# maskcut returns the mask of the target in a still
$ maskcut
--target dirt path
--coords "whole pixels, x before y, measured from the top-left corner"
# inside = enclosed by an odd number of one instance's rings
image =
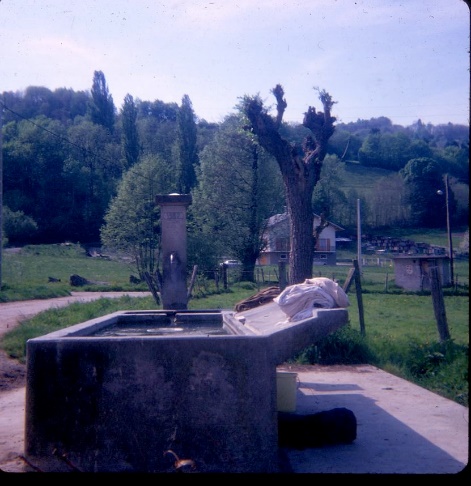
[[[63,307],[75,302],[87,302],[104,297],[109,298],[118,298],[124,295],[128,295],[137,297],[150,296],[150,292],[72,292],[71,296],[62,297],[44,300],[33,300],[3,303],[0,303],[0,337],[15,327],[19,325],[20,322],[48,309]],[[26,367],[17,361],[9,358],[3,350],[0,350],[0,393],[24,386],[26,375]]]
[[[21,458],[23,453],[24,433],[25,387],[26,379],[26,365],[20,363],[16,360],[10,358],[4,351],[0,349],[0,472],[23,472],[34,471]],[[0,303],[0,337],[18,325],[24,320],[50,308],[63,307],[76,302],[89,302],[103,297],[110,298],[118,298],[125,295],[137,297],[151,296],[151,292],[72,292],[71,296],[57,298],[45,300],[33,300],[17,302]]]

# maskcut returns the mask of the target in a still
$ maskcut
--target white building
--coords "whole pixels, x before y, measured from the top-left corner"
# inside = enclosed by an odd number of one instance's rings
[[[263,237],[266,244],[265,250],[263,251],[258,260],[258,264],[263,265],[276,265],[281,261],[288,261],[290,250],[290,223],[288,213],[282,213],[270,217]],[[344,229],[332,222],[328,222],[328,226],[323,229],[317,241],[315,251],[313,264],[328,265],[336,265],[336,232]],[[314,214],[314,228],[320,224],[321,219],[319,215]]]

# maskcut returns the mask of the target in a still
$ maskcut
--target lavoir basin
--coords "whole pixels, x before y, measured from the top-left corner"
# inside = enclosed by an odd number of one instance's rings
[[[220,310],[189,311],[179,310],[120,311],[27,341],[27,376],[25,422],[25,457],[43,471],[126,472],[165,473],[178,471],[183,466],[194,472],[267,473],[279,472],[278,453],[276,367],[301,350],[347,323],[347,309],[316,309],[311,318],[289,323],[277,303],[269,303],[242,313]]]

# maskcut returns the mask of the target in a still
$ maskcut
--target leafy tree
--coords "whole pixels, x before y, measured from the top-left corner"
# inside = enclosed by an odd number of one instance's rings
[[[346,204],[346,198],[344,193],[341,189],[342,182],[345,177],[344,171],[344,166],[336,155],[327,155],[324,160],[321,172],[321,177],[314,189],[313,194],[313,207],[316,208],[316,212],[323,215],[326,219],[332,220],[338,213],[339,208]]]
[[[197,126],[197,149],[199,154],[209,142],[213,139],[219,128],[220,124],[216,123],[210,123],[203,119],[198,121]]]
[[[143,156],[143,158],[125,173],[118,189],[117,195],[111,202],[104,217],[104,223],[100,231],[101,242],[105,248],[131,255],[140,277],[144,279],[144,272],[154,273],[159,269],[159,250],[160,242],[159,219],[159,211],[155,204],[155,196],[159,194],[166,194],[171,176],[168,165],[159,158],[151,156]]]
[[[43,241],[55,241],[59,232],[54,221],[66,205],[65,194],[63,190],[62,167],[66,152],[66,136],[65,127],[57,121],[41,116],[31,120],[22,120],[18,123],[10,123],[5,133],[4,156],[4,203],[14,212],[21,211],[35,220],[38,225],[38,231],[33,235]]]
[[[362,144],[362,140],[360,137],[345,130],[339,130],[338,126],[336,126],[336,130],[328,142],[328,153],[336,155],[341,160],[358,160],[358,152]]]
[[[358,152],[358,159],[361,164],[367,167],[377,166],[377,160],[381,151],[381,136],[380,132],[376,129],[374,129],[363,142]]]
[[[449,144],[443,148],[439,148],[435,149],[433,158],[437,160],[442,168],[443,172],[448,173],[464,183],[469,184],[469,143],[457,144]]]
[[[444,181],[440,166],[433,159],[427,158],[419,158],[410,160],[401,172],[403,178],[407,188],[407,201],[409,205],[411,217],[410,224],[417,226],[428,227],[436,227],[441,225],[446,215],[444,201],[437,196],[437,190],[444,190]],[[454,207],[454,199],[451,195],[450,200],[450,212]]]
[[[136,163],[139,157],[140,151],[139,136],[137,128],[137,109],[132,96],[127,94],[124,99],[123,106],[121,110],[121,116],[123,129],[122,136],[122,145],[127,167],[130,167]]]
[[[451,196],[456,204],[454,211],[450,213],[450,217],[452,225],[462,225],[466,226],[469,225],[469,203],[470,199],[469,194],[469,184],[465,184],[453,177],[449,177],[449,200]]]
[[[4,236],[7,242],[11,244],[19,244],[30,241],[32,237],[38,228],[37,224],[34,219],[24,214],[24,211],[11,211],[7,206],[3,206],[3,224]]]
[[[167,161],[169,165],[175,167],[172,151],[177,135],[177,113],[180,107],[175,103],[165,103],[159,100],[152,102],[144,102],[137,100],[136,105],[138,110],[137,123],[139,138],[143,154],[152,154]]]
[[[298,144],[292,144],[280,135],[280,129],[287,103],[284,97],[284,89],[278,84],[272,91],[277,103],[277,117],[272,117],[268,112],[259,96],[243,98],[243,109],[248,120],[248,128],[256,135],[260,145],[276,159],[283,179],[287,209],[290,220],[290,236],[291,242],[289,282],[293,284],[299,283],[312,276],[312,268],[316,238],[326,223],[322,222],[316,230],[316,235],[313,236],[313,213],[312,202],[313,190],[320,178],[322,165],[326,153],[328,140],[334,132],[334,126],[335,118],[331,116],[331,109],[334,103],[330,95],[324,89],[318,93],[325,112],[316,112],[315,108],[309,107],[304,116],[303,124],[311,133],[306,137],[302,146]]]
[[[433,156],[433,150],[425,140],[421,139],[415,139],[411,141],[408,152],[410,159],[417,158],[425,157],[432,158]]]
[[[104,127],[82,119],[82,121],[68,129],[68,139],[72,144],[64,164],[63,174],[64,182],[64,192],[68,195],[69,203],[64,209],[62,215],[64,228],[67,228],[66,233],[71,235],[72,239],[76,241],[96,241],[99,237],[99,229],[103,222],[103,217],[111,199],[116,193],[117,181],[121,178],[123,170],[120,145],[115,145],[109,133]]]
[[[95,71],[94,74],[91,92],[92,99],[89,102],[88,108],[91,121],[96,124],[101,125],[109,130],[110,133],[113,133],[115,118],[115,108],[113,100],[108,88],[105,77],[102,71]]]
[[[50,119],[53,105],[53,94],[51,90],[45,87],[29,86],[26,90],[23,99],[23,115],[27,118],[33,118],[42,115]]]
[[[198,185],[194,192],[193,203],[189,210],[196,227],[192,234],[210,242],[214,249],[210,254],[214,256],[230,255],[239,259],[243,263],[244,279],[250,280],[254,278],[255,263],[263,246],[262,235],[265,223],[269,216],[283,207],[282,187],[280,179],[276,171],[275,161],[259,146],[252,135],[243,130],[243,124],[240,116],[235,115],[226,118],[214,138],[205,148],[201,154],[198,175]],[[213,256],[208,263],[213,264]]]
[[[61,88],[52,91],[47,88],[41,87],[30,86],[23,92],[4,92],[2,96],[7,109],[4,115],[4,124],[13,121],[18,121],[18,117],[26,119],[33,119],[41,115],[65,123],[69,123],[73,121],[76,116],[84,116],[87,111],[87,107],[90,97],[90,93],[83,91],[75,91],[71,89]]]
[[[187,94],[182,97],[182,105],[177,114],[177,135],[175,155],[177,163],[177,191],[181,194],[189,194],[191,190],[196,184],[196,180],[195,169],[199,163],[197,147],[197,131],[194,113],[190,99]]]
[[[411,153],[410,148],[411,142],[408,136],[402,132],[382,134],[378,129],[374,129],[363,142],[358,154],[359,161],[362,165],[370,167],[377,167],[389,170],[393,170],[397,171],[403,168],[407,162],[411,157]]]
[[[338,213],[338,220],[341,221],[343,226],[350,228],[355,232],[357,228],[358,218],[357,210],[358,200],[360,200],[360,213],[362,224],[366,220],[369,210],[368,204],[365,197],[360,194],[356,189],[351,188],[346,191],[346,205],[342,206],[340,211]]]
[[[391,175],[380,178],[375,184],[372,197],[369,201],[370,203],[370,218],[369,225],[375,227],[398,226],[406,226],[409,218],[409,209],[406,199],[406,193],[404,181],[398,173],[392,173]]]
[[[172,122],[176,122],[179,108],[177,103],[166,103],[160,100],[156,100],[152,102],[148,101],[137,100],[136,104],[138,109],[138,117],[142,119],[149,118],[153,118],[159,123]]]

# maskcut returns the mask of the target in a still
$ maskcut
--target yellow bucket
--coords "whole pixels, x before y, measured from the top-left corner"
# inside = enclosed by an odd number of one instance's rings
[[[276,371],[277,383],[277,410],[280,412],[292,412],[296,411],[297,378],[297,373],[284,371]]]

